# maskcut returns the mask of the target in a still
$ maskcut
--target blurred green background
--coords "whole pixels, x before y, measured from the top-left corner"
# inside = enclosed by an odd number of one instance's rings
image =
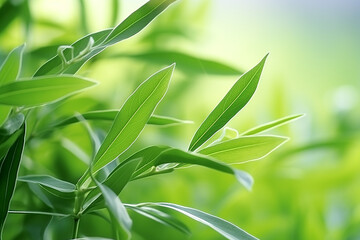
[[[225,63],[242,72],[254,66],[266,53],[270,53],[257,91],[248,105],[227,125],[240,131],[290,114],[305,113],[306,117],[269,133],[288,136],[292,139],[265,159],[237,166],[250,172],[256,181],[252,192],[248,192],[230,176],[197,167],[183,169],[170,174],[132,182],[120,196],[123,202],[133,203],[151,201],[172,202],[197,208],[228,220],[261,239],[360,239],[360,30],[360,2],[355,0],[303,1],[269,0],[238,1],[234,0],[181,0],[168,9],[138,35],[106,50],[82,68],[78,74],[95,79],[102,84],[73,98],[66,104],[60,104],[52,115],[54,119],[80,112],[120,107],[137,85],[157,70],[176,61],[177,67],[169,92],[155,113],[194,121],[194,124],[163,128],[148,126],[131,149],[135,151],[145,146],[156,144],[167,144],[185,149],[195,131],[240,75],[206,68],[198,58],[215,60]],[[85,34],[114,26],[146,1],[128,1],[22,0],[2,1],[0,3],[0,62],[11,49],[26,42],[25,65],[21,76],[31,76],[44,61],[56,54],[57,46],[70,44]],[[89,153],[90,143],[84,140],[85,129],[74,124],[52,135],[51,140],[31,142],[20,173],[46,173],[74,183],[86,166],[75,153]],[[222,239],[217,233],[206,227],[185,218],[193,233],[189,237],[133,213],[135,239]],[[27,217],[10,215],[5,228],[5,239],[36,239],[45,230],[36,224],[49,221],[46,217]],[[88,235],[111,236],[111,231],[106,222],[95,217],[89,217],[80,224],[81,232]],[[20,194],[14,197],[13,208],[22,207]],[[72,228],[66,220],[57,220],[54,225]],[[100,129],[108,127],[106,123],[92,124]],[[40,126],[52,119],[41,119]],[[48,239],[62,239],[57,236],[48,236]],[[38,116],[47,111],[44,107]]]

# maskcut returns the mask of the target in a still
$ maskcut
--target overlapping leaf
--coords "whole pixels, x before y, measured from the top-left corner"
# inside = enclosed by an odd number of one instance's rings
[[[22,60],[22,56],[25,44],[11,51],[0,68],[0,87],[3,85],[16,81],[21,71]],[[11,110],[11,106],[6,106],[0,105],[0,126],[1,126],[8,116]]]
[[[169,84],[175,66],[174,64],[156,73],[141,84],[127,100],[117,115],[110,130],[96,155],[94,161],[93,171],[96,172],[121,154],[129,147],[130,147],[137,138],[145,126],[158,104],[162,99],[167,91]]]
[[[25,127],[23,126],[21,135],[17,139],[10,149],[7,154],[1,162],[0,169],[0,193],[1,197],[0,208],[0,237],[1,239],[2,232],[7,215],[10,204],[11,199],[15,190],[16,180],[17,180],[18,172],[23,151],[25,139]]]
[[[189,147],[189,151],[193,151],[198,148],[207,140],[220,129],[246,105],[251,98],[255,91],[257,87],[267,56],[267,54],[256,66],[247,72],[243,74],[237,82],[233,86],[225,96],[215,108],[209,115],[201,125],[195,134],[193,138]]]
[[[62,75],[58,76],[51,76],[41,77],[30,79],[24,79],[23,81],[19,81],[4,85],[0,89],[0,104],[10,105],[17,106],[36,106],[44,104],[55,101],[80,91],[95,85],[95,82],[85,78],[68,75]]]
[[[171,209],[183,214],[201,223],[210,227],[219,233],[226,238],[230,240],[256,240],[257,238],[246,232],[240,228],[233,224],[225,220],[207,213],[203,212],[199,210],[175,204],[169,203],[144,203],[137,206],[144,206],[159,207]]]
[[[252,160],[256,160],[264,157],[284,143],[288,138],[276,136],[246,136],[237,138],[218,143],[205,148],[199,151],[199,153],[224,161],[228,163],[241,163]]]
[[[145,27],[172,3],[176,0],[150,0],[137,10],[130,15],[122,22],[117,26],[112,29],[108,29],[87,35],[73,44],[69,46],[59,49],[58,55],[51,59],[42,66],[40,68],[35,74],[35,76],[64,73],[73,74],[79,70],[83,64],[109,46],[132,36],[141,31]]]
[[[97,111],[92,111],[84,113],[81,114],[84,119],[89,120],[98,120],[113,121],[118,113],[119,113],[119,110],[99,110]],[[191,123],[191,121],[183,120],[178,119],[166,116],[152,115],[148,121],[147,124],[164,126],[168,126],[178,124],[184,124]],[[79,122],[79,118],[77,116],[73,116],[54,124],[53,127],[56,127],[63,126]]]

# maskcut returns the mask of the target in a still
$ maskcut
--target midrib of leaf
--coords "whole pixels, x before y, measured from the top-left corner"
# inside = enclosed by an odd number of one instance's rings
[[[8,92],[0,95],[3,97],[5,97],[10,96],[16,94],[14,95],[21,93],[25,93],[40,90],[51,90],[65,88],[66,90],[69,86],[70,85],[65,86],[64,85],[60,86],[47,86],[34,88],[22,89],[17,90],[10,92]],[[74,86],[76,85],[72,85],[70,86]]]
[[[12,159],[9,170],[7,176],[7,182],[6,180],[7,184],[9,181],[9,179],[11,171],[10,171],[12,168],[13,162],[14,164],[14,160],[16,153],[15,155],[16,150],[13,155],[12,158]],[[7,185],[6,183],[5,194],[5,199],[8,194],[8,183]],[[6,203],[6,201],[7,200],[3,201],[3,209],[5,209]],[[17,149],[18,147],[19,143],[17,140],[17,142],[14,149]],[[3,165],[5,161],[3,161],[2,163]],[[11,197],[10,198],[11,200]]]
[[[95,166],[96,164],[96,163],[100,161],[100,160],[108,151],[114,143],[115,141],[120,135],[127,126],[129,123],[139,110],[146,102],[154,93],[162,82],[164,78],[169,74],[167,72],[161,79],[159,82],[148,97],[146,97],[146,98],[127,121],[123,128],[121,129],[114,139],[116,139],[110,143],[110,144],[104,152],[98,159],[94,164]],[[135,91],[134,93],[130,95],[128,99],[129,99],[137,92]],[[123,153],[127,148],[126,149],[122,151],[119,155]],[[170,72],[172,72],[171,70]]]
[[[256,71],[249,82],[240,93],[231,103],[217,118],[206,130],[198,139],[196,142],[194,142],[193,146],[195,146],[208,131],[223,115],[234,103],[242,94],[247,88],[251,83],[256,75],[260,69],[260,68],[256,70]],[[200,147],[200,146],[195,149],[193,150],[195,150]],[[205,121],[207,120],[206,118]]]
[[[129,25],[121,31],[116,35],[110,39],[108,40],[107,41],[105,38],[104,43],[109,42],[110,42],[119,35],[121,34],[132,26],[134,25],[149,15],[156,9],[164,3],[166,1],[162,1],[159,5],[155,6],[151,11],[144,15],[142,17],[135,21],[131,24]],[[113,33],[111,32],[110,31],[109,36]],[[116,28],[115,26],[114,31]]]
[[[205,153],[205,155],[209,155],[210,156],[216,154],[230,151],[238,149],[240,149],[244,148],[257,146],[266,144],[268,142],[263,142],[261,143],[251,144],[243,146],[235,147],[222,150],[213,152],[208,154]],[[203,149],[204,150],[207,148]],[[231,141],[230,139],[229,141]],[[214,146],[216,146],[215,144]]]

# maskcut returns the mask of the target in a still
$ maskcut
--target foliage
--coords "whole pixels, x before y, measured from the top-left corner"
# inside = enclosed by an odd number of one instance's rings
[[[161,145],[148,146],[133,153],[129,149],[139,137],[148,124],[163,126],[182,125],[190,122],[171,117],[155,115],[155,110],[167,93],[175,67],[175,63],[156,72],[140,84],[127,99],[119,110],[99,109],[66,115],[53,115],[62,105],[73,102],[72,96],[97,85],[96,81],[75,75],[83,65],[105,49],[138,33],[171,4],[174,0],[150,0],[115,27],[89,34],[70,45],[65,45],[57,47],[57,54],[38,68],[32,77],[20,77],[25,45],[16,48],[9,53],[0,70],[0,104],[1,121],[0,156],[1,160],[0,173],[0,191],[3,198],[0,211],[1,231],[7,231],[4,227],[8,214],[17,214],[51,216],[51,219],[44,219],[42,237],[54,234],[58,219],[71,220],[73,227],[72,236],[58,236],[75,239],[86,237],[79,229],[82,219],[88,215],[94,215],[109,222],[113,232],[112,237],[116,239],[130,239],[132,235],[132,220],[127,209],[189,235],[190,230],[173,212],[178,212],[210,227],[228,239],[257,239],[234,224],[199,210],[170,203],[157,202],[130,204],[120,201],[119,194],[133,181],[145,181],[152,176],[170,173],[188,166],[196,165],[233,175],[246,189],[251,189],[253,182],[251,175],[245,171],[235,168],[231,164],[256,160],[264,157],[284,143],[288,138],[277,136],[255,135],[288,122],[300,116],[291,116],[251,129],[240,135],[233,131],[229,134],[226,125],[251,99],[258,85],[265,63],[267,55],[254,67],[240,76],[233,86],[200,126],[194,135],[187,151],[176,147]],[[76,170],[78,181],[65,180],[37,171],[30,171],[18,177],[21,164],[36,164],[37,160],[32,157],[37,145],[46,142],[66,128],[75,123],[82,123],[88,137],[82,141],[91,142],[91,146],[85,153],[70,141],[70,148],[75,156],[88,165],[85,169]],[[168,54],[183,63],[182,68],[197,71],[195,66],[186,67],[186,63],[199,60],[213,74],[233,75],[242,72],[225,64],[180,53],[172,52]],[[121,55],[121,57],[158,59],[162,65],[168,53],[161,52]],[[30,203],[21,205],[21,209],[9,209],[14,192],[29,195]],[[109,127],[105,125],[95,130],[88,124],[89,119],[94,122],[109,121],[113,124]],[[42,201],[40,208],[35,208],[31,201]],[[214,135],[223,128],[223,135],[214,140]],[[56,161],[50,158],[46,162]],[[14,189],[17,181],[19,187]],[[108,214],[103,213],[106,207]],[[104,136],[101,132],[107,132]]]

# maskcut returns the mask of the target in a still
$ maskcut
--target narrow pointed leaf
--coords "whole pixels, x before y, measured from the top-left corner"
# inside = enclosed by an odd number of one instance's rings
[[[116,116],[119,112],[119,110],[101,110],[97,111],[92,111],[80,114],[82,115],[84,119],[89,120],[97,120],[114,121],[114,120]],[[191,123],[191,121],[183,120],[178,119],[166,116],[152,115],[146,124],[165,126],[173,125],[178,124],[186,124]],[[79,122],[79,118],[75,116],[73,116],[54,124],[53,127],[56,127],[63,126]]]
[[[87,35],[68,47],[62,51],[62,55],[57,55],[51,59],[38,69],[34,76],[38,76],[63,73],[74,74],[89,60],[101,52],[109,46],[132,36],[141,31],[145,27],[157,16],[176,0],[150,0],[137,10],[128,16],[126,19],[113,29],[108,29]],[[94,40],[92,47],[87,47],[92,37]],[[66,60],[66,64],[64,64],[64,60]]]
[[[192,56],[188,54],[183,53],[174,51],[152,51],[131,54],[114,54],[109,57],[116,58],[123,57],[137,59],[149,62],[153,64],[155,63],[161,65],[167,64],[170,62],[177,62],[177,69],[185,72],[189,72],[193,74],[230,75],[239,75],[243,73],[239,70],[233,67],[217,61]]]
[[[213,159],[210,157],[204,155],[188,152],[173,148],[163,152],[156,158],[155,162],[155,166],[158,166],[162,164],[171,163],[178,163],[183,164],[198,165],[202,166],[226,173],[233,174],[240,183],[249,190],[252,188],[253,183],[253,179],[251,175],[246,172],[233,168],[226,164]]]
[[[5,156],[10,148],[15,142],[18,138],[23,132],[23,131],[24,130],[20,129],[8,137],[7,135],[4,140],[0,143],[0,165],[2,161],[4,156]]]
[[[151,219],[160,223],[171,227],[185,234],[189,235],[190,231],[186,225],[173,216],[169,214],[156,209],[149,206],[145,206],[141,207],[132,205],[126,205],[126,207],[130,209],[139,214]]]
[[[0,88],[0,104],[10,105],[17,106],[36,106],[52,102],[63,98],[95,85],[96,83],[93,81],[83,78],[67,75],[63,75],[59,76],[55,76],[41,77],[31,79],[27,79],[5,85]]]
[[[75,192],[76,188],[74,184],[55,178],[51,176],[43,175],[29,175],[27,176],[22,176],[18,178],[18,182],[19,181],[30,183],[38,184],[52,194],[62,198],[70,199],[75,197]]]
[[[276,136],[244,136],[215,144],[203,149],[199,151],[199,153],[224,161],[228,163],[242,163],[248,161],[260,159],[266,156],[270,153],[276,149],[288,140],[288,138]]]
[[[156,17],[163,11],[172,3],[176,0],[150,0],[130,15],[126,19],[113,29],[113,31],[109,34],[103,44],[109,45],[114,44],[120,41],[130,37],[134,35],[140,31],[145,27]]]
[[[18,114],[14,114],[7,119],[7,120],[0,129],[0,135],[10,135],[14,133],[16,131],[23,125],[25,118],[23,114],[21,113],[16,113]]]
[[[17,79],[19,75],[21,70],[22,58],[23,52],[25,45],[21,45],[23,46],[18,47],[11,51],[0,68],[0,86],[13,82]]]
[[[174,64],[156,73],[142,83],[126,101],[114,120],[113,124],[99,150],[94,160],[93,172],[95,172],[103,167],[116,158],[132,145],[143,129],[157,106],[164,96],[167,91],[175,65]]]
[[[100,52],[106,48],[101,47],[97,47],[106,37],[113,29],[106,29],[98,32],[92,33],[78,40],[71,45],[67,48],[62,51],[63,55],[67,61],[69,61],[80,54],[87,46],[92,37],[94,41],[94,49],[83,57],[80,61],[73,62],[72,64],[65,66],[63,61],[64,59],[60,55],[56,55],[56,56],[52,58],[40,67],[34,75],[35,76],[40,76],[58,74],[66,72],[66,71],[71,74],[75,74],[80,68],[84,63]]]
[[[111,173],[102,184],[110,188],[118,196],[122,190],[125,186],[130,180],[138,165],[140,159],[133,159],[130,161],[124,162],[123,164],[119,164]],[[86,202],[84,206],[84,212],[90,211],[96,206],[103,206],[104,199],[100,195],[100,190],[96,188],[96,189],[92,190],[86,198]]]
[[[119,233],[120,233],[123,238],[121,239],[130,239],[131,237],[131,232],[130,232],[132,224],[132,220],[128,214],[126,209],[118,197],[111,189],[104,185],[98,182],[97,181],[97,185],[101,191],[104,198],[108,210],[113,219],[116,220]]]
[[[0,68],[0,87],[5,84],[7,84],[16,81],[19,75],[21,70],[22,58],[23,52],[25,45],[21,45],[23,46],[18,47],[11,51]],[[0,126],[2,125],[7,118],[11,110],[11,106],[6,106],[0,105]]]
[[[297,114],[299,115],[294,115],[286,117],[270,122],[256,127],[248,130],[241,134],[241,135],[245,136],[252,135],[264,132],[272,129],[283,125],[291,122],[295,120],[304,116],[304,114]]]
[[[139,206],[156,206],[171,209],[183,214],[201,223],[210,227],[219,233],[226,238],[230,240],[256,240],[257,238],[246,232],[240,228],[233,224],[225,220],[196,209],[191,208],[175,204],[169,203],[146,203]]]
[[[246,105],[253,95],[257,87],[265,61],[266,61],[267,55],[261,60],[262,61],[250,70],[242,75],[238,81],[234,85],[201,125],[195,134],[193,138],[189,147],[189,151],[193,151],[200,147],[203,143],[219,130],[232,118]]]
[[[1,239],[2,232],[4,225],[8,212],[12,196],[15,190],[16,182],[19,168],[24,146],[25,136],[25,127],[22,128],[22,133],[15,142],[10,149],[7,154],[1,162],[0,169],[0,194],[1,198],[0,205],[0,237]]]

